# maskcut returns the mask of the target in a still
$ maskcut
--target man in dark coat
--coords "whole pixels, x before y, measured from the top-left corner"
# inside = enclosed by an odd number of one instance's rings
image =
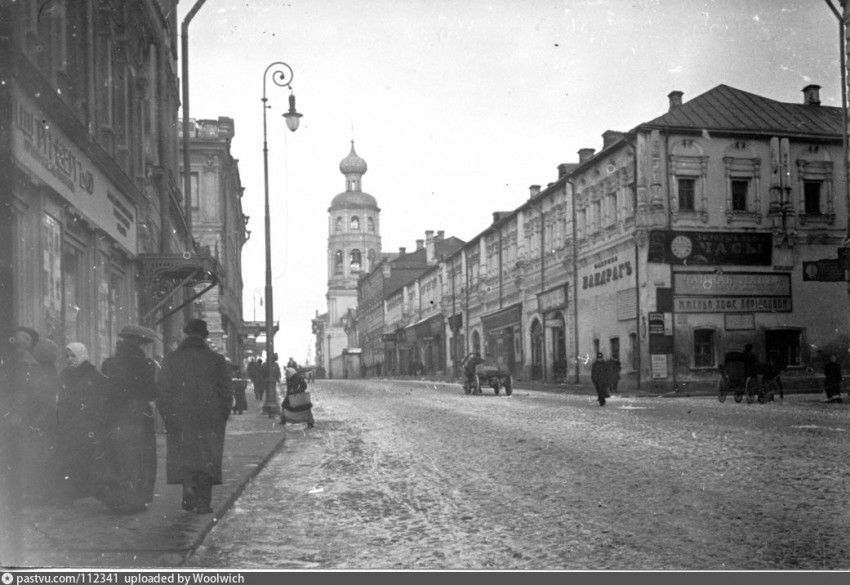
[[[182,509],[200,514],[211,513],[211,489],[222,482],[222,460],[226,422],[231,410],[232,394],[231,376],[224,357],[210,349],[205,340],[209,334],[205,320],[190,319],[183,330],[187,336],[173,353],[165,358],[158,387],[157,406],[164,420],[167,432],[166,479],[168,484],[183,484]]]
[[[612,369],[610,363],[605,360],[603,354],[599,352],[596,360],[593,364],[591,370],[591,379],[596,389],[600,406],[605,406],[607,398],[611,397],[610,390],[613,382]]]
[[[154,361],[146,356],[143,346],[153,342],[156,334],[148,328],[136,325],[126,325],[120,332],[115,355],[105,360],[100,371],[108,377],[107,428],[107,454],[109,477],[104,478],[104,488],[103,499],[115,512],[129,514],[144,511],[153,498],[157,464],[156,453],[156,442],[152,403],[156,396],[156,378],[157,366]]]
[[[825,376],[824,383],[824,387],[827,401],[832,402],[842,402],[841,393],[841,384],[843,379],[840,366],[835,355],[831,355],[828,362],[825,364],[824,371]]]

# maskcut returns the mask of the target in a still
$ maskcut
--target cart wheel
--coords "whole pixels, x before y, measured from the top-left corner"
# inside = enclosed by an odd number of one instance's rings
[[[751,404],[754,402],[759,390],[758,386],[758,382],[753,375],[747,378],[745,385],[747,403]]]
[[[474,378],[474,382],[473,391],[476,395],[481,393],[481,389],[480,380],[479,376],[476,374]]]
[[[744,395],[744,390],[742,386],[737,386],[734,392],[734,399],[736,403],[738,403],[742,402]]]
[[[505,385],[505,393],[508,397],[512,395],[512,378],[513,377],[509,376],[506,378]]]
[[[717,381],[718,399],[721,403],[725,402],[727,395],[727,389],[725,381],[721,379]]]

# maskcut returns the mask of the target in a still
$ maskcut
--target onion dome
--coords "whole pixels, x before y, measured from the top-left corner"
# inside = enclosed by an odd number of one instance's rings
[[[361,175],[367,173],[367,162],[360,157],[355,153],[354,142],[352,139],[351,144],[351,150],[348,156],[341,161],[339,167],[341,172],[346,175],[353,174],[357,174]]]

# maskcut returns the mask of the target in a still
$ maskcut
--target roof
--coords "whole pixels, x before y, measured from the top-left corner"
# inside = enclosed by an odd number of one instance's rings
[[[833,138],[840,137],[842,129],[842,114],[840,108],[828,106],[781,102],[721,84],[661,116],[643,124],[637,128],[667,128],[795,135],[818,136]]]

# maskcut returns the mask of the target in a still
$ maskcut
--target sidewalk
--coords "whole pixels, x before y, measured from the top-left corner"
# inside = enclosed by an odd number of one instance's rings
[[[198,516],[181,510],[181,485],[166,485],[165,480],[165,435],[157,435],[158,468],[154,499],[147,511],[131,516],[114,516],[98,501],[92,498],[76,501],[73,507],[66,509],[44,506],[25,508],[23,538],[24,564],[28,567],[95,568],[99,567],[126,568],[177,567],[200,544],[206,534],[234,503],[245,487],[283,445],[285,434],[275,419],[261,413],[262,404],[250,396],[249,410],[241,415],[231,415],[227,424],[223,464],[223,484],[213,487],[212,514]]]

